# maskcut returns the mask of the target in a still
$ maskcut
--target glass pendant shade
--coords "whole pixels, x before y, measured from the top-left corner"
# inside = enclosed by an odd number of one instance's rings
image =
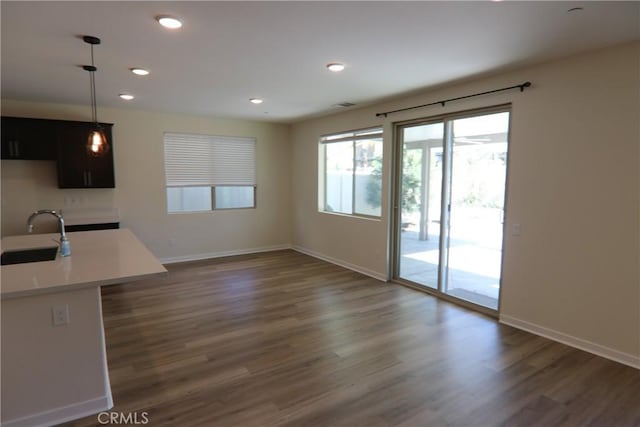
[[[95,156],[100,156],[105,153],[109,150],[109,146],[106,137],[104,133],[101,129],[97,128],[92,130],[89,134],[87,146],[88,151],[90,155]]]
[[[87,141],[87,151],[92,156],[98,157],[105,153],[109,150],[109,147],[106,136],[99,125],[97,117],[97,107],[95,83],[95,72],[97,71],[97,67],[95,67],[93,51],[93,46],[102,42],[99,38],[91,36],[84,36],[83,40],[91,46],[91,65],[84,65],[82,68],[90,73],[90,88],[92,115],[93,127],[89,133]]]

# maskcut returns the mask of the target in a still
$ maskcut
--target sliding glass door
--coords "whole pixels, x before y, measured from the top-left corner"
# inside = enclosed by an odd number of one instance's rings
[[[492,309],[497,310],[499,297],[508,141],[509,111],[499,110],[481,114],[444,118],[440,120],[417,122],[399,125],[397,129],[396,220],[395,276],[399,279],[444,294]]]
[[[399,261],[399,273],[401,277],[437,290],[439,278],[442,192],[444,132],[443,121],[406,127],[401,129],[402,148],[401,165],[400,217],[399,248],[402,255]]]

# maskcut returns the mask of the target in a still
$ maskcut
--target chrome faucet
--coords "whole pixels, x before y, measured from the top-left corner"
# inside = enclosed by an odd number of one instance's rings
[[[33,220],[38,216],[42,214],[49,214],[55,216],[58,220],[59,223],[61,236],[60,241],[60,248],[61,256],[65,257],[71,255],[71,248],[70,243],[66,236],[65,231],[64,221],[63,217],[54,210],[39,210],[32,213],[29,217],[27,221],[27,228],[29,233],[31,233],[33,229]]]

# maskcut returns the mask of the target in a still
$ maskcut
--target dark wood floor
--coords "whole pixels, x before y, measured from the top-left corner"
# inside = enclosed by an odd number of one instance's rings
[[[500,324],[489,318],[398,285],[384,283],[292,251],[283,251],[171,265],[165,278],[103,288],[103,301],[109,369],[115,406],[112,411],[147,413],[148,425],[201,426],[562,426],[640,426],[640,371]],[[100,425],[95,415],[68,425]]]

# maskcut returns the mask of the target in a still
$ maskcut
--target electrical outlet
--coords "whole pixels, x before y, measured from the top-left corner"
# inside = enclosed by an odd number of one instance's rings
[[[59,326],[71,323],[70,322],[69,313],[69,309],[68,305],[59,305],[52,308],[53,324],[55,326]]]
[[[512,229],[512,235],[515,236],[520,236],[521,234],[521,224],[519,223],[515,223],[517,224],[513,224]]]

